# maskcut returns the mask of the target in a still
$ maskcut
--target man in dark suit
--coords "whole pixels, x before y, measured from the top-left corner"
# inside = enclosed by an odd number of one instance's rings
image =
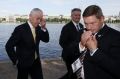
[[[73,48],[74,50],[74,46],[78,47],[79,46],[80,38],[81,35],[83,31],[81,30],[83,30],[83,26],[80,22],[81,16],[81,10],[78,8],[74,8],[73,10],[72,8],[71,14],[71,18],[72,20],[63,27],[61,33],[59,41],[60,46],[63,48],[62,55],[63,60],[65,63],[67,67],[68,73],[61,78],[62,79],[74,79],[76,78],[72,71],[71,65],[80,55],[79,51],[70,52]]]
[[[83,79],[120,79],[120,32],[113,29],[107,26],[104,22],[104,16],[100,7],[96,5],[91,5],[87,7],[83,13],[83,18],[87,31],[84,32],[81,37],[80,45],[80,49],[77,49],[81,51],[81,49],[86,50],[84,59],[83,60],[83,65],[81,73],[83,73],[81,75]]]
[[[34,79],[43,79],[43,75],[42,72],[40,59],[39,52],[39,46],[40,40],[44,42],[48,42],[49,40],[49,35],[47,30],[45,26],[45,24],[46,24],[44,19],[43,18],[43,14],[42,10],[38,9],[40,8],[35,8],[30,12],[29,17],[29,18],[28,22],[27,22],[16,27],[14,31],[9,39],[6,44],[6,50],[8,55],[12,61],[14,65],[17,65],[18,70],[18,74],[17,79],[28,79],[28,74],[30,74],[31,78]],[[41,24],[41,26],[38,25]]]

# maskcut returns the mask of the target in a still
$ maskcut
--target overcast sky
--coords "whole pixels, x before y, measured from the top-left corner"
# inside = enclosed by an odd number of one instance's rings
[[[35,8],[39,8],[43,10],[45,15],[58,15],[56,16],[63,14],[61,15],[69,16],[72,8],[76,8],[75,7],[79,8],[83,11],[87,6],[95,4],[100,6],[103,10],[103,12],[105,16],[108,15],[106,16],[111,15],[118,15],[120,11],[120,0],[0,0],[0,16],[10,15],[17,14],[30,14],[28,13],[32,10],[31,9]]]

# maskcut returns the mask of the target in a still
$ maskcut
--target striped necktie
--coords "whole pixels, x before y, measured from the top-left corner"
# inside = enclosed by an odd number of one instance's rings
[[[78,24],[76,26],[78,32],[80,29],[80,28]]]

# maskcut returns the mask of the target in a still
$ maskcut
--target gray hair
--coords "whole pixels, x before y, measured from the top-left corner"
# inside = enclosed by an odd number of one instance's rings
[[[37,12],[43,13],[43,11],[41,9],[37,8],[33,8],[30,13],[30,15],[31,15]]]
[[[81,14],[81,9],[77,8],[73,8],[71,11],[71,15],[74,11],[79,11]]]

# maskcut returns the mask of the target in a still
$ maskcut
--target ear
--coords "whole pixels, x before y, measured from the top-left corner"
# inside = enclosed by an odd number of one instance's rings
[[[103,16],[101,16],[101,22],[104,23],[104,21],[105,17]]]

